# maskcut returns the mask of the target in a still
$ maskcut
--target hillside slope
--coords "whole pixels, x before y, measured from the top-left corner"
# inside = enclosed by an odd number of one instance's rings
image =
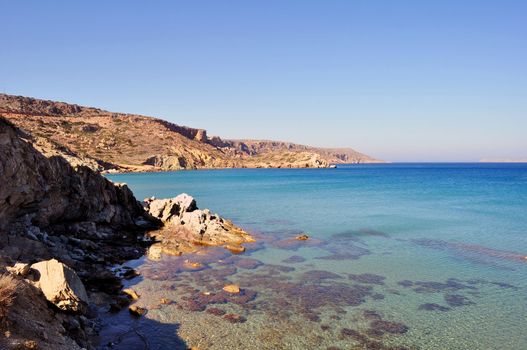
[[[331,149],[310,147],[286,142],[247,140],[223,140],[218,137],[208,137],[206,130],[180,126],[160,119],[132,114],[114,113],[95,108],[80,106],[73,104],[0,94],[0,113],[16,125],[31,134],[34,145],[43,153],[62,155],[74,164],[82,164],[98,170],[137,171],[175,170],[184,169],[242,167],[256,168],[263,167],[326,167],[331,164],[379,162],[375,159],[350,149]]]

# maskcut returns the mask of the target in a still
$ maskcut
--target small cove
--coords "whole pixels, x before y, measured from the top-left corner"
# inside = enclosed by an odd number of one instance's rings
[[[257,243],[247,245],[245,254],[234,255],[221,248],[204,248],[197,253],[151,259],[147,256],[125,264],[137,269],[142,275],[126,282],[142,295],[137,303],[150,311],[141,319],[131,318],[127,311],[105,315],[106,326],[101,336],[102,347],[112,341],[117,349],[156,349],[196,347],[200,349],[252,348],[257,349],[353,348],[494,349],[520,349],[527,341],[523,326],[527,312],[525,302],[527,237],[525,232],[527,200],[527,165],[445,164],[350,165],[334,169],[247,169],[111,175],[112,181],[128,183],[137,197],[171,197],[183,192],[194,195],[200,207],[216,211],[255,235]],[[238,283],[242,289],[241,295],[227,295],[220,290],[226,283]],[[202,263],[203,269],[185,271],[184,260]],[[295,234],[309,233],[310,241],[294,241]]]

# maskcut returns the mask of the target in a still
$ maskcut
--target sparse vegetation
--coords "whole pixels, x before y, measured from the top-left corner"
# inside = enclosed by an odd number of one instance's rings
[[[16,297],[16,293],[18,289],[22,288],[21,282],[12,276],[8,274],[0,275],[0,325],[4,324],[10,308],[14,302]]]

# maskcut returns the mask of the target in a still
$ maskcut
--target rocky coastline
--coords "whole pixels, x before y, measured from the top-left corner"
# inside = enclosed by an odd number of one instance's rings
[[[205,209],[199,209],[191,196],[185,194],[169,199],[150,199],[138,202],[126,184],[114,184],[89,167],[76,164],[56,154],[44,154],[35,146],[30,137],[6,119],[0,118],[0,349],[94,349],[94,342],[101,327],[98,316],[99,310],[119,310],[128,306],[134,298],[133,293],[122,290],[122,279],[136,276],[132,269],[114,269],[114,265],[143,256],[149,246],[152,251],[179,255],[193,250],[196,245],[209,245],[222,246],[232,251],[243,251],[242,243],[253,242],[252,237],[229,221]],[[130,314],[140,316],[141,310],[130,307]]]

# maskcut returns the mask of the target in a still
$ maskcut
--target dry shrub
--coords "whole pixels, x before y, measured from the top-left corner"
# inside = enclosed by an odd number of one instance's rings
[[[8,274],[0,275],[0,326],[4,321],[8,314],[10,308],[13,304],[15,300],[16,296],[17,289],[21,288],[22,285],[20,281]]]
[[[38,344],[36,341],[30,340],[15,340],[10,343],[9,344],[7,348],[11,350],[38,350],[39,348]],[[2,348],[0,343],[0,349],[5,349],[3,348]]]
[[[24,343],[24,349],[31,350],[38,349],[38,343],[36,341],[30,340],[26,340]]]

